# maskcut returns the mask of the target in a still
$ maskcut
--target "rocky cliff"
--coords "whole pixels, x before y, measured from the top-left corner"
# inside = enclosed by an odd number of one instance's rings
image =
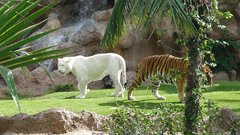
[[[164,53],[172,54],[176,56],[180,56],[184,55],[184,49],[175,43],[176,38],[176,30],[172,24],[171,18],[165,17],[159,20],[158,27],[158,36],[154,35],[149,39],[142,37],[129,27],[128,32],[122,39],[119,44],[115,49],[109,50],[105,49],[100,46],[100,42],[103,36],[112,8],[114,4],[114,0],[92,0],[88,1],[80,0],[62,0],[62,2],[46,15],[45,18],[49,18],[48,22],[41,28],[37,31],[35,33],[48,30],[53,28],[60,27],[59,30],[31,44],[36,47],[33,49],[56,44],[60,47],[71,47],[73,51],[72,55],[80,55],[89,56],[97,53],[110,52],[115,52],[121,54],[126,59],[128,71],[134,71],[139,60],[144,57],[155,54],[166,54]],[[240,34],[239,30],[240,24],[240,2],[236,0],[231,1],[221,0],[219,4],[220,9],[224,11],[230,10],[234,16],[230,19],[227,20],[223,19],[219,20],[226,26],[226,30],[228,34],[228,38],[232,40],[240,41]],[[222,32],[217,28],[209,32],[209,36],[215,39],[220,39],[225,38]],[[240,63],[240,50],[234,48],[231,50],[235,55],[235,63]],[[56,69],[56,62],[52,61],[49,61],[45,63],[49,69],[54,70]],[[44,2],[45,4],[52,1],[50,0]],[[240,70],[236,72],[240,75]]]

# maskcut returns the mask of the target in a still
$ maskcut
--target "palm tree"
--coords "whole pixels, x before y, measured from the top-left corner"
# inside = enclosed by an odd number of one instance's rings
[[[23,46],[46,35],[56,30],[55,29],[35,35],[27,37],[27,35],[40,26],[46,22],[46,20],[42,21],[43,22],[34,23],[34,21],[49,10],[53,8],[60,0],[57,0],[50,4],[46,6],[36,9],[37,5],[38,7],[43,0],[12,0],[8,1],[2,1],[0,4],[2,4],[0,7],[0,73],[5,80],[8,86],[14,100],[20,111],[20,106],[19,106],[15,83],[14,83],[11,70],[19,67],[23,67],[30,64],[50,59],[57,58],[66,54],[66,49],[56,49],[58,50],[53,49],[54,46],[41,49],[29,52],[27,51],[30,47]],[[22,52],[26,55],[18,55]]]
[[[105,47],[115,47],[119,40],[121,36],[123,36],[126,30],[126,23],[129,23],[137,29],[144,33],[149,32],[149,29],[152,30],[150,26],[154,23],[154,18],[161,18],[163,15],[163,13],[168,13],[169,16],[171,16],[176,28],[183,32],[185,37],[189,37],[188,53],[189,61],[189,75],[187,81],[186,93],[185,110],[185,117],[186,134],[190,133],[191,134],[197,133],[197,127],[196,123],[199,115],[200,104],[199,106],[200,95],[198,90],[200,89],[199,80],[199,75],[197,71],[201,61],[199,51],[200,43],[198,39],[199,33],[199,25],[198,21],[204,14],[204,6],[206,6],[205,0],[148,0],[117,0],[113,10],[102,41],[102,45]],[[213,6],[209,6],[210,8],[215,7],[215,9],[209,9],[212,10],[217,10],[215,2]]]

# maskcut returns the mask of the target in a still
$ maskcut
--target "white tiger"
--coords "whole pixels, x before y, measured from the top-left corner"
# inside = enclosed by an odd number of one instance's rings
[[[90,90],[87,89],[87,84],[92,81],[100,80],[107,75],[109,75],[111,79],[112,79],[115,86],[116,92],[111,94],[113,95],[111,96],[123,96],[125,90],[122,84],[121,83],[121,73],[123,78],[122,80],[125,85],[126,81],[126,64],[124,59],[120,55],[113,53],[105,53],[101,54],[97,54],[92,56],[87,57],[81,56],[68,57],[60,58],[58,60],[58,70],[63,73],[67,74],[70,72],[75,76],[78,82],[78,88],[80,91],[80,95],[76,96],[76,98],[85,98],[86,93]]]

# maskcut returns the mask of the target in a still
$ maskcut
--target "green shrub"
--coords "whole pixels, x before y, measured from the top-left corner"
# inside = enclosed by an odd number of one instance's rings
[[[57,92],[64,92],[71,91],[75,89],[73,84],[66,83],[64,84],[59,84],[54,87],[54,91]]]
[[[11,99],[12,99],[12,95],[11,92],[7,91],[3,92],[3,94],[4,96],[0,99],[8,99],[6,100]],[[23,95],[19,93],[17,93],[19,99],[31,97],[30,95]]]
[[[121,107],[117,109],[110,115],[111,119],[106,122],[104,126],[105,131],[111,134],[118,135],[160,135],[165,134],[174,135],[179,133],[184,135],[185,127],[184,122],[185,118],[184,113],[184,105],[178,105],[170,103],[160,103],[157,107],[150,112],[147,112],[141,109],[138,109],[132,106],[128,107]],[[215,134],[224,134],[226,131],[222,130],[219,124],[219,120],[221,120],[220,111],[219,107],[217,107],[215,103],[209,99],[205,99],[204,105],[201,108],[201,112],[198,120],[198,129],[199,129],[197,134],[204,134],[208,135]],[[236,127],[231,131],[227,131],[228,133],[232,133],[236,132]]]
[[[183,123],[184,113],[184,107],[182,106],[175,105],[171,103],[161,103],[157,108],[150,112],[144,112],[143,110],[134,108],[135,107],[122,107],[119,109],[115,110],[115,111],[111,116],[111,120],[108,121],[105,125],[105,129],[112,134],[128,135],[143,134],[153,135],[157,134],[161,134],[165,133],[172,134],[183,131],[183,127],[184,127]]]

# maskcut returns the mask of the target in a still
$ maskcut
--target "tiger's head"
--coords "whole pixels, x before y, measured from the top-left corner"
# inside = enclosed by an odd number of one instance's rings
[[[67,57],[63,58],[59,58],[58,61],[58,70],[65,75],[69,73],[70,71],[71,73],[71,67],[70,63],[71,59]]]
[[[212,85],[213,83],[213,77],[212,70],[209,68],[210,67],[204,64],[202,64],[200,68],[201,71],[206,75],[207,83],[208,85]]]

